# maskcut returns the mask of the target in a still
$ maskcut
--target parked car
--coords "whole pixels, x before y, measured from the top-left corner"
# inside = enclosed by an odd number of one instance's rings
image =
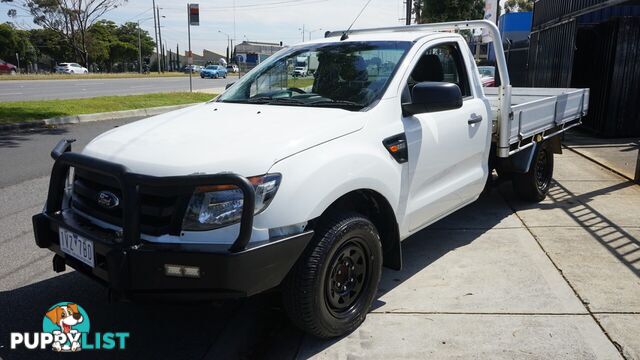
[[[203,78],[226,78],[227,74],[227,72],[226,68],[220,65],[209,65],[200,71],[200,77]]]
[[[415,25],[410,27],[329,32],[326,38],[292,46],[265,60],[214,100],[112,129],[86,144],[81,153],[71,152],[71,140],[61,140],[51,153],[54,159],[46,206],[33,220],[36,245],[53,251],[53,269],[60,273],[70,266],[109,287],[112,298],[136,299],[138,295],[199,299],[249,296],[280,287],[285,311],[296,326],[320,338],[338,337],[353,332],[364,320],[376,296],[383,266],[400,270],[402,263],[402,240],[476,200],[486,186],[495,167],[511,181],[517,196],[534,203],[545,198],[552,184],[554,153],[561,151],[560,133],[579,124],[588,109],[588,89],[511,88],[499,30],[490,20],[471,20],[440,24]],[[473,57],[463,36],[452,30],[487,28],[494,44],[501,77],[501,88],[481,88],[479,73],[474,72]],[[302,52],[319,59],[313,85],[306,90],[291,86],[289,64]],[[366,58],[384,58],[392,72],[368,74]]]
[[[226,66],[227,72],[232,73],[237,73],[239,72],[239,68],[238,65],[234,64],[230,64]]]
[[[0,73],[5,74],[16,75],[18,70],[16,66],[12,64],[0,59]]]
[[[307,76],[308,72],[306,67],[295,67],[292,73],[292,76],[297,77],[302,77]]]
[[[495,76],[496,68],[493,66],[478,66],[478,70],[481,80],[483,88],[484,87],[495,87],[496,85],[495,80]]]
[[[191,72],[192,73],[199,73],[202,69],[204,67],[197,65],[187,65],[183,68],[183,72],[187,73]]]
[[[88,74],[88,69],[76,63],[60,63],[55,68],[56,73],[73,74]]]

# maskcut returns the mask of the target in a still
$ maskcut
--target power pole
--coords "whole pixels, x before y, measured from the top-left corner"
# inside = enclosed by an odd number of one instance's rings
[[[406,2],[406,25],[411,25],[411,19],[412,5],[413,1],[411,0],[405,0]]]
[[[141,40],[140,27],[140,23],[139,21],[137,22],[138,28],[138,43],[139,61],[139,73],[142,74],[142,65],[141,46]]]
[[[158,36],[157,27],[156,13],[156,9],[155,0],[151,0],[153,1],[153,11],[154,25],[155,45],[156,45],[157,67],[158,73],[160,73],[159,56]]]
[[[177,42],[176,47],[176,70],[179,71],[180,71],[180,60],[179,49],[179,45]]]
[[[157,12],[158,30],[158,35],[160,46],[162,46],[161,28],[160,21],[160,17],[159,8],[156,8]],[[164,64],[163,64],[162,68],[162,72],[164,72]],[[164,63],[164,59],[163,60],[162,62]],[[159,67],[161,67],[160,64]],[[164,57],[164,53],[163,56]]]

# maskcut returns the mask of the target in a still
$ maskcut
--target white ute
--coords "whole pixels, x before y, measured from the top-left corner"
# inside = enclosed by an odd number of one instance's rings
[[[37,245],[54,251],[54,270],[60,272],[68,265],[101,282],[118,298],[167,296],[191,300],[249,296],[275,288],[281,289],[286,310],[295,325],[320,338],[336,337],[353,331],[363,322],[375,296],[383,266],[400,269],[402,240],[477,199],[484,189],[493,170],[512,178],[515,192],[525,200],[540,201],[546,196],[553,176],[553,154],[560,151],[559,133],[579,124],[588,107],[588,89],[511,88],[501,40],[495,24],[480,20],[473,21],[329,33],[325,38],[285,48],[263,62],[213,101],[121,126],[95,138],[81,153],[71,152],[70,140],[62,140],[51,154],[55,159],[46,207],[33,220]],[[500,84],[498,88],[483,88],[474,59],[463,37],[455,31],[485,27],[494,40]],[[318,59],[313,75],[293,76],[293,65],[299,56]]]

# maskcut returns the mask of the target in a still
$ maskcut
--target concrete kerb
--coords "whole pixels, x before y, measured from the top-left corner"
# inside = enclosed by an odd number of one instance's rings
[[[19,123],[0,125],[0,132],[4,132],[17,130],[37,128],[47,126],[73,124],[100,121],[136,117],[145,117],[152,116],[179,109],[190,106],[196,105],[199,103],[186,104],[139,109],[100,113],[56,117],[42,120]]]

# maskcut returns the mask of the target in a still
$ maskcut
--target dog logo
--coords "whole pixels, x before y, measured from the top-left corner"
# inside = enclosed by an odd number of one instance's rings
[[[43,332],[52,333],[55,340],[52,344],[52,350],[59,352],[76,352],[82,350],[82,333],[89,333],[90,325],[89,318],[85,310],[80,306],[74,303],[66,302],[61,302],[56,304],[47,311],[43,320]]]
[[[107,209],[112,209],[118,206],[120,202],[120,200],[116,195],[111,192],[107,191],[101,191],[98,193],[98,197],[97,201],[99,205]]]

